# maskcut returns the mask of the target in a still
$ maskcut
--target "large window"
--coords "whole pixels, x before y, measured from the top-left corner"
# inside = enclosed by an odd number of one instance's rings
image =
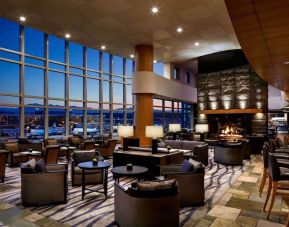
[[[153,64],[153,69],[154,73],[155,73],[161,76],[164,76],[164,66],[163,62],[157,62]]]
[[[53,137],[61,137],[71,135],[97,135],[101,133],[114,133],[114,126],[127,124],[132,126],[134,117],[134,105],[131,90],[131,80],[134,70],[134,61],[102,51],[87,47],[41,31],[0,18],[0,96],[0,137],[16,138],[18,136],[26,136],[32,139],[42,139],[46,136]],[[21,123],[20,119],[25,119]]]

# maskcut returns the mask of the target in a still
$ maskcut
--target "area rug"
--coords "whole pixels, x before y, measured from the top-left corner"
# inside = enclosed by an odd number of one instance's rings
[[[81,200],[81,187],[71,187],[70,176],[69,179],[69,199],[67,204],[62,205],[22,208],[21,201],[20,188],[21,184],[19,168],[12,168],[7,167],[6,180],[4,184],[0,184],[0,200],[3,202],[12,204],[22,209],[30,211],[71,226],[114,226],[114,181],[111,173],[109,170],[108,187],[108,199],[105,200],[105,197],[101,194],[91,193],[86,196],[84,200]],[[180,226],[192,226],[205,216],[212,207],[224,194],[233,183],[247,167],[251,163],[248,161],[244,161],[244,166],[226,166],[214,163],[213,158],[211,153],[209,160],[209,164],[206,168],[205,181],[205,205],[200,207],[188,207],[180,209]],[[125,179],[121,179],[121,184],[128,187],[134,179],[127,178]]]

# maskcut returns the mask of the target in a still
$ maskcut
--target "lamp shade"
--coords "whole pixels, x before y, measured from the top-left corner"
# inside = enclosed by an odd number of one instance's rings
[[[161,126],[146,126],[145,135],[146,137],[153,138],[158,138],[163,137],[163,127]]]
[[[118,126],[118,137],[123,137],[125,138],[130,137],[134,135],[134,127],[132,126]]]
[[[195,127],[195,131],[198,132],[202,133],[207,132],[209,131],[209,127],[208,124],[196,124]]]
[[[169,131],[173,132],[177,132],[181,131],[181,124],[169,124]]]

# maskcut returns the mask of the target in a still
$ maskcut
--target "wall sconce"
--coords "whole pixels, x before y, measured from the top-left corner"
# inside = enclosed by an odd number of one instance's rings
[[[247,102],[245,101],[239,101],[239,105],[241,109],[245,109],[247,104]]]
[[[218,103],[216,102],[212,102],[211,101],[210,106],[212,110],[216,110],[218,105]]]

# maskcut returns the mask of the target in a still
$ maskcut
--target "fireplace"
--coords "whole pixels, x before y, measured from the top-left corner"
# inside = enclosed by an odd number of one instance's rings
[[[219,114],[215,115],[207,115],[208,124],[209,124],[210,137],[222,140],[231,141],[237,141],[241,140],[245,137],[251,135],[251,130],[252,120],[253,114]]]

